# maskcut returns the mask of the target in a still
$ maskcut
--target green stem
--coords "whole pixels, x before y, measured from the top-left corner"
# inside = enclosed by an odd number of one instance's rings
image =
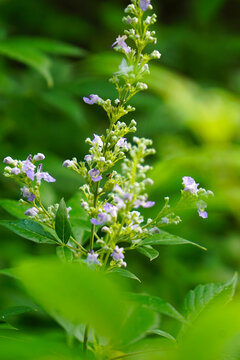
[[[90,326],[86,325],[84,335],[83,350],[85,352],[89,351],[88,350],[88,346],[89,332],[89,327]]]

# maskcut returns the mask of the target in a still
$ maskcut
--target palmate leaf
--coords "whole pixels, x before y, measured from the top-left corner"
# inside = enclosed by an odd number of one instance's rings
[[[204,250],[206,250],[207,249],[198,244],[188,240],[182,238],[176,235],[174,235],[162,230],[160,230],[160,232],[156,234],[151,235],[151,236],[144,239],[139,243],[140,247],[142,244],[143,246],[150,245],[179,245],[188,244],[196,246]]]
[[[34,221],[27,219],[23,219],[21,220],[0,220],[0,225],[1,225],[9,229],[18,235],[24,238],[35,242],[41,244],[45,243],[48,244],[54,244],[58,242],[58,241],[49,231],[45,230],[43,226]]]
[[[136,302],[149,308],[154,311],[171,317],[181,322],[185,323],[186,321],[184,317],[170,304],[164,300],[159,297],[153,296],[151,296],[147,294],[141,294],[131,293],[130,295],[129,293],[130,300],[132,300]]]
[[[66,205],[64,199],[61,199],[58,209],[56,213],[55,220],[55,229],[56,233],[63,243],[67,243],[72,233],[71,227],[70,223],[68,219],[68,215]]]
[[[228,282],[221,284],[216,284],[210,283],[212,284],[199,285],[193,290],[188,293],[186,298],[184,302],[184,311],[186,319],[190,322],[193,322],[204,309],[210,305],[217,301],[227,302],[231,300],[234,294],[236,288],[238,277],[236,273],[232,279]]]

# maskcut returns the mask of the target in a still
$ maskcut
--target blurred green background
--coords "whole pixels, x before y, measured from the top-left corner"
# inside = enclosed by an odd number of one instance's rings
[[[161,62],[151,63],[151,76],[146,80],[149,84],[149,91],[136,96],[132,103],[137,109],[133,116],[138,123],[138,135],[152,138],[158,154],[149,160],[155,167],[151,175],[155,182],[151,190],[150,198],[155,200],[157,205],[145,215],[152,216],[163,204],[163,196],[169,196],[173,204],[180,195],[182,175],[192,176],[204,187],[216,193],[208,206],[209,220],[198,218],[196,211],[182,212],[182,224],[168,230],[189,240],[195,241],[208,248],[207,252],[189,246],[169,247],[161,246],[159,258],[152,262],[137,253],[127,255],[128,268],[142,279],[142,284],[132,283],[134,290],[160,296],[175,305],[180,311],[187,291],[199,283],[212,282],[222,282],[232,277],[234,271],[238,271],[240,266],[240,69],[239,0],[158,0],[152,2],[158,15],[157,33],[158,41],[157,49],[162,53]],[[68,201],[82,183],[81,179],[62,167],[63,160],[75,156],[80,160],[89,149],[83,140],[94,132],[101,135],[107,125],[107,119],[100,109],[83,104],[82,96],[95,93],[104,98],[114,98],[113,87],[107,80],[120,64],[122,58],[110,48],[115,38],[123,31],[122,16],[128,1],[118,1],[40,0],[0,0],[0,158],[10,155],[14,158],[25,159],[29,153],[43,152],[46,156],[44,166],[57,180],[56,184],[43,186],[43,196],[46,204],[58,202],[63,195]],[[36,245],[0,228],[0,268],[12,266],[21,258],[31,254],[38,256],[54,252],[54,248]],[[23,305],[29,301],[23,291],[11,280],[0,277],[0,306]],[[0,197],[18,199],[21,194],[16,184],[0,175]],[[47,317],[31,314],[21,318],[24,324],[55,325]],[[1,209],[0,214],[2,219],[10,217]]]

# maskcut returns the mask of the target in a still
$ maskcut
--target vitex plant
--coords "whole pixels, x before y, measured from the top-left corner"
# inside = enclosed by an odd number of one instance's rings
[[[2,206],[11,213],[20,216],[19,220],[1,221],[1,224],[21,236],[39,243],[56,244],[58,257],[65,262],[73,263],[72,271],[80,274],[83,268],[82,282],[87,281],[85,274],[96,273],[115,273],[127,277],[138,279],[134,274],[125,269],[127,265],[125,255],[127,251],[137,250],[151,259],[158,257],[158,252],[153,245],[164,245],[191,244],[201,247],[197,244],[169,233],[164,230],[169,224],[178,224],[181,220],[178,214],[179,209],[186,207],[195,207],[200,217],[204,219],[208,217],[206,199],[214,193],[201,188],[191,176],[184,176],[180,199],[174,207],[170,206],[168,197],[166,197],[164,206],[156,211],[156,217],[146,219],[141,213],[141,208],[160,207],[147,194],[148,187],[154,182],[147,176],[151,167],[145,163],[146,158],[155,153],[151,140],[134,136],[131,143],[126,136],[136,132],[136,121],[132,119],[128,125],[121,119],[136,109],[130,105],[132,97],[148,88],[144,78],[149,74],[149,61],[160,59],[160,54],[156,49],[150,53],[144,51],[148,44],[156,44],[157,40],[152,28],[157,18],[156,14],[146,15],[153,8],[149,0],[132,0],[125,10],[126,15],[123,20],[127,28],[122,36],[118,36],[111,48],[123,56],[118,69],[110,79],[118,95],[116,99],[102,99],[100,94],[93,94],[83,98],[85,104],[100,106],[108,117],[109,125],[104,135],[93,134],[93,138],[87,138],[86,142],[89,146],[89,152],[81,162],[75,158],[63,161],[63,166],[77,173],[86,182],[81,188],[82,194],[81,198],[77,197],[67,206],[63,198],[58,204],[45,207],[41,199],[41,184],[45,181],[51,183],[56,181],[43,167],[44,154],[29,155],[25,161],[12,159],[9,155],[2,161],[6,164],[4,175],[19,182],[22,197],[17,205],[7,200],[1,200]],[[208,285],[198,288],[189,294],[186,301],[186,318],[164,300],[144,294],[130,294],[130,301],[136,304],[130,315],[126,311],[126,318],[122,319],[120,341],[110,341],[98,337],[98,324],[93,318],[98,316],[91,303],[92,299],[86,286],[76,291],[76,298],[85,288],[92,316],[80,316],[85,309],[80,309],[76,318],[80,327],[81,319],[85,321],[83,335],[72,318],[60,305],[54,312],[54,304],[42,298],[41,286],[48,287],[51,294],[50,299],[61,298],[61,292],[57,282],[68,288],[72,279],[75,289],[78,285],[74,275],[66,281],[64,276],[58,279],[57,274],[62,274],[63,269],[54,263],[52,274],[47,262],[48,274],[38,263],[37,267],[22,267],[19,276],[38,302],[73,336],[82,342],[85,351],[91,350],[97,357],[105,359],[127,357],[129,350],[129,345],[150,334],[165,337],[175,344],[177,340],[171,335],[162,330],[152,313],[162,313],[172,317],[184,324],[178,338],[182,339],[189,325],[212,300],[224,294],[227,299],[231,298],[236,284],[236,277],[229,283],[222,285]],[[43,278],[47,281],[40,286],[29,279],[34,274]],[[81,298],[78,305],[88,307],[88,301],[83,303]],[[102,291],[108,291],[107,285],[103,285]],[[120,355],[111,356],[121,350]],[[101,295],[101,304],[105,303]],[[120,161],[121,167],[115,166]],[[114,316],[110,309],[109,316]]]

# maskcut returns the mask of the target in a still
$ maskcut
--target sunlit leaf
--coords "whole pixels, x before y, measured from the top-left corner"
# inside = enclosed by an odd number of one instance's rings
[[[159,230],[160,232],[156,234],[154,234],[149,237],[148,237],[140,242],[139,245],[179,245],[188,244],[196,246],[204,250],[206,250],[206,248],[205,248],[200,245],[188,240],[182,238],[176,235],[174,235],[162,230]]]
[[[108,272],[111,274],[117,274],[124,277],[139,281],[140,283],[141,281],[136,275],[129,271],[121,268],[114,268]]]
[[[136,248],[137,251],[142,254],[148,257],[150,260],[151,261],[158,257],[159,256],[159,252],[155,249],[150,246],[151,245],[148,245],[144,246],[140,246]]]
[[[63,198],[60,202],[55,218],[55,230],[58,236],[62,241],[62,242],[66,244],[68,241],[70,237],[72,232],[70,223],[68,218],[68,214],[66,206],[64,199]]]
[[[14,306],[16,307],[12,307],[5,310],[0,310],[0,321],[3,320],[4,320],[10,317],[22,314],[33,310],[34,309],[28,306]]]
[[[72,262],[73,258],[73,254],[71,250],[65,246],[58,246],[56,249],[56,253],[59,258],[64,262]]]
[[[151,330],[147,332],[150,334],[161,336],[166,338],[174,342],[176,342],[176,339],[170,334],[169,333],[162,330],[157,329],[153,329],[155,330]]]
[[[46,231],[43,226],[39,224],[34,221],[26,219],[27,220],[0,220],[0,225],[1,225],[9,229],[18,235],[22,237],[40,244],[40,243],[53,244],[59,241],[55,238],[53,236],[50,232]]]
[[[159,297],[153,296],[146,294],[140,294],[132,293],[130,294],[129,295],[131,300],[135,301],[140,304],[145,306],[156,312],[158,312],[164,314],[173,318],[181,322],[186,322],[185,318],[170,304],[164,300]]]

